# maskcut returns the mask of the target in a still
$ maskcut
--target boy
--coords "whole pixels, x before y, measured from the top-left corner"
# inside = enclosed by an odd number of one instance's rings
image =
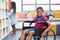
[[[46,32],[50,30],[51,26],[51,24],[46,17],[42,16],[43,10],[43,8],[42,7],[38,7],[36,11],[37,11],[37,15],[35,19],[34,18],[34,22],[42,21],[46,21],[48,24],[48,28],[46,30],[46,25],[38,24],[36,25],[35,30],[37,30],[40,34],[40,36],[42,36],[46,35]],[[24,40],[26,34],[28,33],[28,40],[32,40],[32,35],[34,35],[35,31],[34,32],[34,28],[30,28],[32,29],[27,29],[22,31],[21,39],[19,40]],[[40,30],[43,29],[42,31]],[[37,33],[37,35],[38,35],[38,34]]]

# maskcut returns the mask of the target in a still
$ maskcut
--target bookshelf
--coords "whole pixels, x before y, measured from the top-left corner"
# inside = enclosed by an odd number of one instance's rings
[[[8,9],[7,5],[8,7],[8,1],[10,0],[0,0],[0,40],[3,40],[12,30],[9,20],[8,18],[7,20],[6,13],[6,9]]]

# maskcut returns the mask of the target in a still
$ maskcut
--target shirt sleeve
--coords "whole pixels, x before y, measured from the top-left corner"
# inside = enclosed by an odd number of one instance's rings
[[[36,22],[37,22],[36,17],[35,17],[33,21]]]
[[[45,21],[48,21],[48,19],[49,18],[45,17]]]

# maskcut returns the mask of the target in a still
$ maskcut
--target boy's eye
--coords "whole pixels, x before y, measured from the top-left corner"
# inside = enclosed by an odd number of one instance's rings
[[[40,12],[42,11],[37,11]]]
[[[38,12],[40,12],[39,10]]]

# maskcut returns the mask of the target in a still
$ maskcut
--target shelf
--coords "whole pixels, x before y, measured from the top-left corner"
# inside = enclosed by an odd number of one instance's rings
[[[0,30],[1,30],[6,27],[10,25],[10,23],[8,19],[4,19],[0,20]]]
[[[6,35],[1,38],[3,39],[11,32],[13,31],[11,30],[7,33],[4,34]]]
[[[6,10],[0,9],[0,20],[1,20],[6,18]]]
[[[1,37],[0,38],[3,39],[12,31],[12,28],[8,26],[6,27],[1,30],[0,29],[1,34],[0,32],[1,36],[0,34]],[[1,31],[2,31],[2,32],[1,33]]]
[[[3,40],[12,30],[9,20],[5,19],[7,18],[6,15],[6,11],[8,4],[7,5],[8,1],[9,0],[0,0],[0,40]]]

